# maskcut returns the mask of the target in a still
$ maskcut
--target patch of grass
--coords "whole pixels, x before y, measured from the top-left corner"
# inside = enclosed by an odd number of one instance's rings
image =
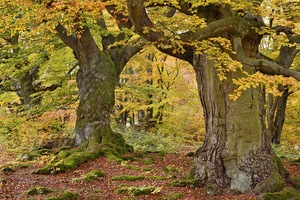
[[[121,175],[119,176],[114,176],[110,178],[112,181],[122,180],[131,181],[142,180],[146,178],[146,176],[133,176],[125,175]]]
[[[48,194],[54,192],[53,190],[46,187],[36,186],[38,187],[34,187],[24,192],[25,195],[31,195],[44,194]]]
[[[141,187],[137,187],[131,186],[133,187],[124,187],[120,188],[115,191],[118,194],[128,194],[132,196],[146,195],[149,194],[156,194],[160,192],[162,188],[161,187],[145,186]]]

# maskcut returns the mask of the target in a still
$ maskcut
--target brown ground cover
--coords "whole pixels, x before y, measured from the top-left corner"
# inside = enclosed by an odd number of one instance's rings
[[[35,163],[26,168],[22,168],[18,169],[14,172],[0,175],[1,183],[0,199],[15,199],[19,200],[26,199],[42,199],[54,195],[53,193],[45,195],[25,195],[24,192],[33,187],[41,186],[49,188],[56,191],[63,191],[67,190],[79,193],[79,200],[106,199],[110,200],[119,199],[136,199],[140,200],[161,199],[172,199],[169,195],[179,193],[183,195],[180,199],[195,200],[200,200],[205,199],[214,200],[237,199],[241,200],[246,199],[256,199],[255,195],[250,193],[238,195],[234,195],[225,192],[220,196],[210,196],[206,194],[204,188],[176,187],[168,185],[173,181],[183,179],[189,172],[193,158],[187,156],[186,153],[169,153],[162,156],[155,153],[151,153],[146,155],[153,158],[152,164],[145,164],[145,158],[139,158],[134,161],[128,161],[120,163],[116,162],[110,162],[105,158],[99,158],[84,164],[74,171],[69,171],[61,174],[43,175],[32,174],[32,171],[42,166],[41,164]],[[140,187],[145,186],[152,186],[160,189],[158,193],[138,196],[133,196],[126,194],[118,194],[114,191],[123,186],[129,187],[134,186]],[[105,172],[106,176],[91,181],[81,180],[73,181],[83,176],[86,173],[96,169]],[[122,181],[112,181],[110,178],[118,175],[129,175],[144,176],[149,177],[142,180],[130,181],[120,180]],[[299,165],[286,163],[286,167],[290,171],[291,175],[300,177],[300,169]],[[157,176],[167,178],[164,180],[159,180],[152,178]],[[3,159],[2,157],[0,165],[2,165],[10,159]]]

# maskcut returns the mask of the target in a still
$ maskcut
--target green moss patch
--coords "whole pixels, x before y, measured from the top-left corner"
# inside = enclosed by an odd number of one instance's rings
[[[137,187],[131,186],[133,187],[124,187],[120,188],[115,191],[118,194],[128,194],[132,196],[146,195],[151,194],[156,194],[160,192],[162,188],[161,187],[145,186],[141,187]]]
[[[53,196],[43,199],[46,200],[78,200],[79,198],[79,194],[76,192],[66,191],[62,193],[57,196]]]
[[[133,176],[125,175],[122,175],[118,176],[114,176],[110,178],[112,181],[117,181],[121,180],[130,181],[142,180],[146,178],[146,176]]]
[[[66,171],[67,170],[73,170],[75,169],[87,161],[95,159],[97,156],[97,154],[90,152],[80,152],[72,151],[74,152],[68,151],[62,151],[62,152],[58,154],[57,158],[54,162],[47,165],[33,172],[35,174],[43,174],[47,175],[55,173],[61,173]]]
[[[0,172],[6,174],[8,174],[12,172],[15,172],[15,165],[13,164],[6,164],[0,167]]]
[[[179,187],[193,187],[191,188],[197,187],[198,183],[198,181],[194,179],[185,179],[183,180],[177,180],[169,184],[170,186]]]
[[[279,192],[269,193],[264,193],[258,196],[258,200],[293,200],[300,199],[300,193],[296,190],[292,188],[285,188],[285,189]]]
[[[43,149],[33,150],[34,151],[19,153],[21,154],[17,155],[17,160],[22,161],[27,161],[27,160],[29,161],[34,160],[40,157],[45,155],[49,155],[51,152],[52,151],[46,148],[41,148]]]
[[[25,195],[33,195],[44,194],[48,194],[53,192],[53,190],[46,187],[37,186],[37,187],[32,188],[24,192]]]
[[[75,182],[79,180],[91,181],[96,180],[100,177],[104,177],[105,175],[105,173],[99,170],[95,170],[91,171],[85,174],[80,178],[76,178],[72,180]]]
[[[215,184],[209,184],[205,186],[205,193],[211,196],[220,195],[221,195],[222,192],[220,188]]]
[[[173,172],[178,172],[179,170],[172,166],[169,165],[165,167],[164,170],[166,173]]]
[[[154,160],[152,156],[148,156],[144,158],[144,164],[147,165],[152,165],[153,164],[153,160]]]
[[[292,178],[293,186],[298,189],[300,189],[300,177],[294,177],[296,178]]]
[[[184,196],[183,194],[179,193],[175,193],[173,194],[169,194],[165,196],[159,197],[158,200],[175,200],[179,199]]]

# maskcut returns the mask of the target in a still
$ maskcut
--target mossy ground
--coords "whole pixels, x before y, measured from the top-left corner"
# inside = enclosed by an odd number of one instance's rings
[[[258,200],[296,200],[300,199],[300,192],[296,190],[293,188],[288,187],[283,190],[279,192],[269,193],[264,193],[258,196]]]
[[[106,157],[110,161],[115,161],[120,162],[123,160],[122,157],[125,153],[129,152],[133,152],[132,146],[126,144],[124,140],[121,135],[110,130],[102,130],[104,131],[108,131],[104,133],[101,141],[98,137],[93,137],[89,140],[84,141],[81,145],[74,150],[70,150],[69,148],[63,148],[64,150],[58,151],[55,159],[45,166],[33,172],[35,174],[44,174],[46,175],[64,172],[68,170],[74,170],[83,164],[96,158],[101,157]]]
[[[94,170],[92,171],[91,171],[83,175],[82,177],[73,179],[74,182],[76,182],[80,180],[84,180],[89,182],[90,181],[96,180],[100,177],[104,177],[105,175],[105,173],[99,170]]]
[[[31,195],[44,194],[48,194],[54,192],[53,190],[46,187],[36,186],[38,187],[34,187],[24,192],[25,195]]]
[[[128,194],[132,196],[137,196],[151,194],[155,194],[159,193],[161,189],[160,187],[147,186],[137,187],[133,186],[131,187],[122,187],[116,190],[115,192],[118,194]]]

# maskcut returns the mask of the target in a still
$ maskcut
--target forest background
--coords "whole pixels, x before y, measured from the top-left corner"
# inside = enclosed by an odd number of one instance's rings
[[[61,40],[64,36],[58,34],[64,32],[68,36],[75,34],[81,40],[81,34],[88,32],[83,28],[88,27],[97,45],[102,47],[99,50],[121,48],[132,42],[140,42],[131,29],[121,29],[118,21],[121,11],[114,16],[109,11],[104,11],[101,3],[94,3],[86,1],[67,1],[63,3],[49,2],[37,17],[29,5],[31,1],[21,1],[29,4],[21,7],[17,3],[3,1],[1,6],[7,8],[1,10],[2,17],[0,64],[1,75],[0,112],[1,121],[0,132],[1,148],[5,151],[24,158],[21,152],[44,148],[52,149],[63,146],[74,146],[76,115],[79,106],[78,81],[76,77],[81,67],[78,61],[78,54],[65,45]],[[203,112],[200,104],[193,67],[188,63],[161,53],[151,43],[147,43],[145,48],[133,56],[122,71],[115,92],[115,104],[111,117],[111,127],[125,138],[126,142],[131,145],[137,150],[152,152],[163,151],[169,152],[176,151],[184,146],[191,146],[195,149],[200,146],[204,140],[205,130]],[[288,84],[292,88],[286,111],[286,119],[279,146],[279,141],[274,142],[273,147],[278,155],[290,159],[298,159],[300,154],[299,139],[299,98],[298,85],[294,79],[286,79],[280,76],[262,76],[256,74],[259,84],[266,86],[267,90],[274,97],[281,95],[282,84]],[[271,58],[278,56],[282,44],[286,44],[286,33],[290,30],[284,30],[282,35],[279,29],[272,32],[265,31],[277,40],[267,37],[263,38],[259,50]],[[241,95],[242,91],[256,84],[255,80],[240,79],[237,85],[243,85],[231,97],[234,101]],[[214,38],[206,41],[209,47],[214,47],[221,44],[221,48],[212,48],[212,51],[222,49],[228,50],[230,45],[224,40]],[[93,20],[98,13],[93,8],[101,10],[106,27],[99,29]],[[220,61],[225,63],[232,61],[219,51],[215,51],[215,57],[221,56]],[[298,55],[290,68],[299,72],[300,60]],[[219,78],[224,81],[227,68],[221,69],[216,66],[219,71]],[[104,40],[112,36],[117,41],[106,45]],[[201,22],[189,21],[196,26],[201,26]],[[60,30],[61,23],[65,24],[65,31]],[[228,70],[234,71],[238,64],[233,63],[233,68]],[[66,18],[63,13],[69,14]],[[54,32],[59,32],[55,37]],[[299,27],[293,27],[296,31]]]
[[[2,9],[2,14],[8,22],[3,21],[0,40],[1,46],[0,78],[1,82],[0,95],[0,138],[3,150],[18,154],[22,151],[35,148],[52,140],[58,140],[62,138],[73,138],[76,118],[76,109],[78,105],[78,91],[76,83],[76,74],[78,70],[78,63],[69,47],[65,46],[60,40],[51,34],[51,24],[43,27],[47,34],[34,30],[29,31],[28,27],[34,26],[28,22],[31,15],[27,7],[19,7],[17,3],[7,3],[3,1],[2,6],[10,9]],[[161,53],[151,44],[132,58],[127,64],[120,77],[119,85],[116,90],[116,102],[112,119],[112,127],[122,133],[129,144],[133,144],[136,149],[158,148],[162,149],[167,147],[171,151],[173,145],[198,145],[203,142],[205,131],[203,115],[198,95],[193,69],[188,63]],[[299,156],[299,122],[298,117],[300,113],[299,92],[295,91],[289,98],[283,134],[280,146],[274,146],[281,155],[288,153],[293,156]],[[265,38],[259,50],[274,57],[277,55],[280,44],[269,38]],[[99,44],[101,42],[101,35],[105,35],[102,30],[93,29],[93,34]],[[108,31],[115,32],[118,28],[113,18],[108,17],[110,22]],[[299,68],[300,59],[298,55],[290,68],[295,69]],[[277,36],[282,37],[280,41],[284,40],[284,36]]]

